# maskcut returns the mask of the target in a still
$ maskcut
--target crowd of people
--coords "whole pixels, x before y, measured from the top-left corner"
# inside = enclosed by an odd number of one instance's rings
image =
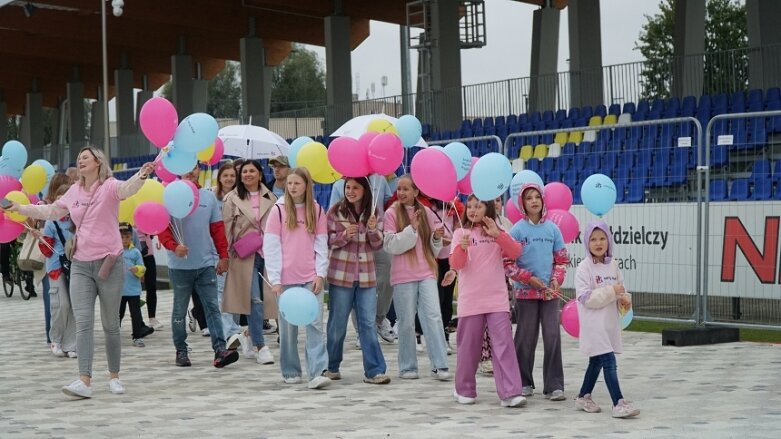
[[[315,294],[320,312],[306,327],[305,360],[307,387],[322,390],[340,379],[346,333],[352,315],[362,353],[365,383],[383,385],[391,382],[381,342],[398,343],[398,379],[420,379],[417,351],[426,349],[429,375],[439,381],[455,380],[453,399],[460,404],[476,403],[476,375],[479,371],[493,375],[501,407],[521,407],[538,389],[532,373],[540,327],[544,346],[542,396],[553,401],[565,401],[559,318],[561,291],[569,258],[558,226],[546,220],[543,188],[530,183],[521,188],[519,206],[525,217],[514,225],[501,215],[501,200],[483,201],[474,197],[446,203],[426,198],[409,175],[344,178],[334,185],[329,209],[320,206],[314,198],[313,180],[305,168],[290,168],[286,156],[269,160],[275,181],[266,183],[261,161],[239,160],[221,165],[214,188],[199,188],[199,203],[188,217],[171,220],[170,227],[156,237],[168,254],[168,273],[174,298],[170,323],[177,367],[191,367],[186,327],[191,299],[201,308],[203,334],[211,337],[215,368],[225,367],[244,357],[268,367],[276,362],[268,345],[274,328],[278,328],[279,370],[285,384],[301,384],[304,374],[298,352],[298,328],[277,311],[277,298],[293,287],[303,287]],[[45,201],[37,205],[12,205],[6,209],[42,221],[40,237],[47,262],[44,288],[50,300],[51,328],[46,330],[53,355],[78,358],[79,378],[61,389],[72,398],[92,397],[94,306],[99,296],[111,393],[120,394],[126,390],[119,377],[121,356],[120,323],[127,307],[131,316],[133,346],[144,347],[143,339],[164,325],[156,317],[156,265],[151,238],[118,221],[118,203],[138,191],[155,167],[149,162],[127,181],[114,180],[103,152],[89,146],[78,153],[78,178],[55,176]],[[618,383],[615,353],[622,352],[619,313],[632,305],[615,261],[608,225],[597,221],[587,227],[583,240],[589,255],[577,268],[575,287],[581,325],[580,347],[589,360],[583,384],[575,399],[576,407],[590,413],[601,411],[591,394],[601,370],[604,374],[614,417],[634,417],[640,411],[622,396]],[[450,331],[456,325],[456,372],[451,372],[447,357],[454,352]],[[142,285],[145,289],[149,326],[141,316]],[[199,184],[198,166],[180,178]],[[457,288],[457,318],[453,319],[453,298]],[[329,313],[324,326],[325,290]]]

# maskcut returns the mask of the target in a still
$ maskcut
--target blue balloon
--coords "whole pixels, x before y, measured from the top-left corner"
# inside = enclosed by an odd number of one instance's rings
[[[174,147],[169,148],[169,150],[163,154],[162,162],[165,168],[172,173],[178,175],[183,175],[193,170],[197,162],[197,157],[195,153],[185,151],[179,148],[176,144]]]
[[[406,148],[410,148],[416,145],[416,143],[420,140],[422,133],[422,124],[415,116],[407,114],[409,115],[404,115],[395,123],[395,127],[402,142],[402,145]]]
[[[622,329],[626,329],[631,323],[633,319],[634,313],[633,315],[633,310],[631,307],[627,312],[623,314],[622,319]]]
[[[46,173],[46,179],[44,187],[41,191],[41,194],[45,197],[48,193],[49,185],[51,180],[55,173],[54,167],[47,161],[43,159],[38,159],[31,164],[35,165],[39,165],[45,169]]]
[[[186,117],[179,125],[174,136],[174,145],[180,149],[192,153],[196,153],[211,146],[217,137],[219,126],[216,120],[211,115],[204,113],[195,113]]]
[[[593,174],[584,181],[581,188],[581,199],[585,207],[593,214],[601,217],[609,211],[614,206],[617,196],[617,191],[614,182],[607,176],[603,174]]]
[[[21,142],[14,140],[10,140],[3,145],[2,152],[2,157],[8,160],[16,168],[24,169],[27,163],[28,155],[26,148]],[[4,175],[10,175],[9,173]]]
[[[12,162],[3,155],[0,159],[0,175],[5,175],[10,176],[16,179],[20,179],[24,168],[18,166]]]
[[[542,179],[536,172],[529,170],[523,170],[516,174],[512,179],[510,187],[510,196],[513,203],[520,209],[521,207],[518,203],[518,199],[521,189],[524,185],[529,183],[538,185],[542,189],[545,187]]]
[[[314,141],[312,138],[304,136],[295,139],[291,144],[288,154],[288,160],[291,168],[297,167],[297,155],[301,148],[305,145],[309,143]]]
[[[195,200],[194,194],[190,186],[183,181],[179,180],[172,182],[165,187],[163,197],[164,204],[170,215],[180,219],[186,217],[192,210]]]
[[[305,326],[315,321],[320,312],[318,300],[312,291],[301,287],[296,287],[285,290],[278,300],[280,315],[287,321],[292,324],[299,326]]]
[[[497,153],[489,153],[480,158],[473,166],[470,179],[474,195],[479,199],[483,201],[491,201],[502,195],[509,188],[512,177],[512,168],[510,162],[504,155]]]
[[[472,159],[471,152],[467,146],[460,142],[452,142],[444,147],[444,153],[448,156],[455,167],[458,181],[462,180],[469,172],[472,166]]]

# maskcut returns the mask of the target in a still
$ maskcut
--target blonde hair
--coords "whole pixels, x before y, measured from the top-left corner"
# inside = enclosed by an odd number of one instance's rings
[[[99,165],[98,174],[98,180],[101,184],[113,176],[110,165],[103,151],[92,146],[86,146],[81,149],[78,155],[80,156],[82,152],[89,151]],[[85,177],[80,174],[78,182],[83,188],[85,185]]]
[[[305,183],[304,201],[305,209],[305,227],[308,233],[315,233],[316,227],[315,208],[313,186],[313,182],[311,176],[306,168],[293,168],[288,175],[288,177],[295,175],[303,179]],[[289,191],[285,190],[285,195],[286,225],[288,230],[294,230],[297,226],[297,213],[295,203]]]
[[[426,207],[421,203],[417,197],[414,197],[414,208],[416,212],[420,211],[424,212],[419,221],[418,235],[422,245],[424,254],[426,261],[433,273],[437,273],[438,269],[436,260],[430,240],[432,230],[428,220],[428,215],[426,212]],[[397,229],[400,231],[407,227],[411,222],[405,206],[398,200],[394,202],[394,204]],[[404,253],[411,264],[418,262],[416,258],[416,249],[413,247]],[[403,180],[408,180],[414,190],[420,192],[410,175],[404,175],[398,178],[399,183]]]

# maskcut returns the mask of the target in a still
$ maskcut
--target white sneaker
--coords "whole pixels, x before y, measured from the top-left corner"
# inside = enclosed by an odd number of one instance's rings
[[[521,407],[526,405],[527,401],[525,397],[521,396],[517,396],[508,398],[501,401],[501,407]]]
[[[74,351],[70,351],[66,353],[68,358],[73,358],[73,359],[77,358],[77,353]]]
[[[157,330],[163,328],[163,325],[158,319],[154,318],[150,318],[149,321],[149,326],[152,327]]]
[[[534,391],[533,387],[529,386],[523,386],[521,395],[525,397],[528,397],[533,396],[534,392]]]
[[[92,391],[91,386],[87,386],[84,382],[78,379],[68,385],[62,387],[62,391],[67,395],[73,398],[78,399],[92,398]]]
[[[109,381],[109,389],[112,394],[124,394],[125,392],[125,388],[121,381],[117,378],[114,378]]]
[[[356,350],[361,350],[361,345],[360,340],[361,339],[357,338],[356,339],[354,346]]]
[[[416,352],[419,353],[423,353],[425,350],[423,343],[424,343],[424,336],[420,336],[420,341],[416,343]]]
[[[447,370],[441,369],[436,369],[431,371],[431,376],[436,379],[442,381],[446,381],[451,379],[452,378],[452,374]]]
[[[241,345],[240,334],[232,334],[227,340],[227,349],[237,349],[242,346]]]
[[[468,405],[475,404],[475,398],[463,396],[459,395],[458,393],[454,391],[453,396],[456,402],[460,404]]]
[[[332,383],[331,379],[321,375],[316,377],[309,382],[307,386],[310,389],[321,389],[327,387]]]
[[[51,351],[54,356],[59,357],[64,357],[67,355],[62,351],[61,346],[61,344],[57,343],[51,343],[50,346]]]
[[[566,398],[564,394],[563,390],[555,390],[549,394],[545,395],[546,398],[552,401],[564,401]]]
[[[395,339],[391,329],[390,322],[385,318],[382,323],[377,326],[377,332],[382,340],[388,343],[393,343]]]
[[[296,377],[283,378],[283,382],[287,384],[300,384],[302,381],[300,376],[294,376]]]
[[[257,356],[256,360],[258,364],[262,364],[266,365],[274,363],[274,359],[271,353],[269,348],[267,346],[263,346],[258,352],[257,350]]]
[[[209,328],[206,328],[202,330],[202,336],[207,337],[211,336],[210,335],[210,333]]]
[[[245,358],[253,359],[257,357],[257,352],[252,345],[248,337],[242,333],[243,334],[239,334],[239,341]]]
[[[408,371],[400,373],[400,378],[403,379],[418,379],[419,377],[418,372],[414,371]]]

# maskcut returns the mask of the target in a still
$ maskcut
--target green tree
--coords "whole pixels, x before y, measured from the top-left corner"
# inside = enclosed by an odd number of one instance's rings
[[[747,87],[748,69],[747,49],[748,44],[745,5],[735,0],[706,0],[705,44],[704,65],[705,79],[702,93],[709,93],[734,90],[742,90]],[[646,60],[641,74],[644,98],[668,98],[672,87],[673,68],[677,62],[679,66],[684,60],[674,60],[674,12],[675,0],[662,0],[659,4],[659,13],[652,16],[645,15],[647,22],[643,26],[635,46]]]
[[[239,63],[232,61],[226,62],[225,68],[208,83],[208,90],[207,113],[212,115],[216,118],[232,118],[236,119],[240,118],[241,110],[241,93]]]
[[[289,56],[273,69],[272,82],[271,109],[272,113],[325,106],[326,97],[325,80],[325,72],[323,66],[316,53],[299,44],[295,44]]]

